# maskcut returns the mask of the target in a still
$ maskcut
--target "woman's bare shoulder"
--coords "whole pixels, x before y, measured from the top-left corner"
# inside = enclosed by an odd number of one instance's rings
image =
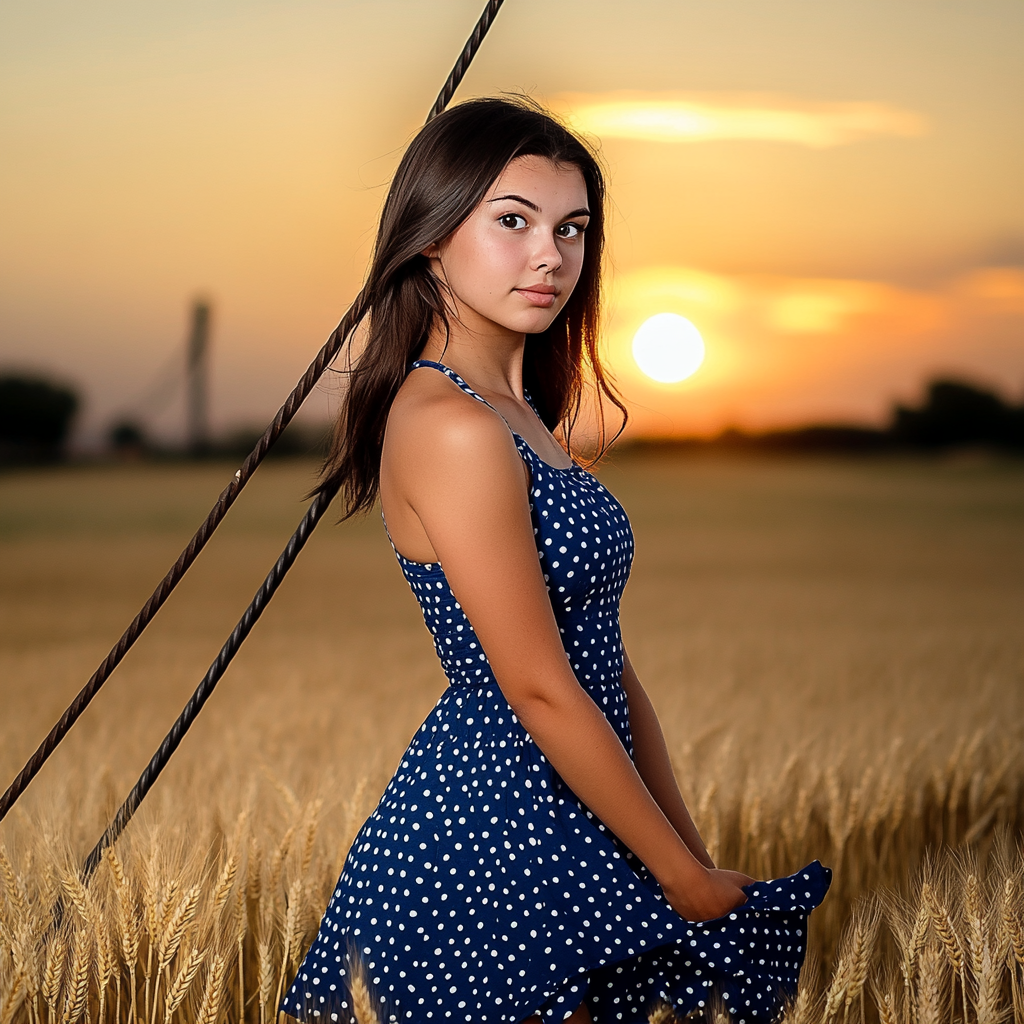
[[[409,374],[399,389],[388,415],[384,445],[384,460],[396,459],[404,464],[428,460],[435,465],[437,461],[462,460],[469,463],[511,455],[519,460],[509,428],[493,409],[464,392],[443,373],[423,369]]]

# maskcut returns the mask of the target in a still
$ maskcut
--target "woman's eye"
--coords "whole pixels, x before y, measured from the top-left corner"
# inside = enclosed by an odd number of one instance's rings
[[[523,216],[516,214],[505,214],[498,220],[504,227],[512,229],[522,228],[526,226],[526,221]]]
[[[584,231],[584,226],[576,223],[567,223],[560,226],[557,231],[560,237],[568,239],[574,239],[579,237]]]

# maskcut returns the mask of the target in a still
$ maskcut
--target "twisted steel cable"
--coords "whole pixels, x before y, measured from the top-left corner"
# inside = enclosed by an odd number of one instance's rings
[[[160,609],[209,540],[242,490],[367,311],[365,291],[360,292],[248,456],[221,493],[209,514],[121,637],[36,750],[0,799],[0,822],[4,818]],[[468,69],[504,0],[489,0],[426,118],[428,123],[446,108]],[[294,548],[292,561],[327,508],[317,499],[310,507],[284,553],[290,551],[305,526],[307,531]],[[289,560],[263,600],[264,606],[290,566]],[[119,834],[150,786],[150,782],[113,837]],[[233,649],[228,661],[252,627],[250,623]],[[307,520],[316,508],[320,513],[307,525]],[[246,614],[250,612],[262,593],[262,587]],[[170,748],[164,763],[180,741],[180,737]],[[267,582],[283,563],[279,560]],[[182,736],[194,717],[194,713],[182,731]],[[191,706],[191,700],[182,715],[183,719]],[[146,776],[145,772],[133,794]]]
[[[308,508],[298,527],[200,683],[101,838],[88,856],[83,866],[82,879],[87,882],[99,865],[105,849],[116,841],[144,799],[210,696],[238,650],[253,628],[317,524],[329,507],[338,487],[334,485],[319,492]]]
[[[85,861],[82,873],[84,881],[88,881],[98,866],[107,847],[115,843],[179,745],[281,583],[314,529],[327,511],[340,485],[332,484],[320,491],[311,503],[296,530],[204,677],[110,824]],[[490,0],[428,117],[428,122],[444,110],[469,66],[503,0]],[[364,296],[362,291],[300,384],[308,378],[334,338],[339,337],[338,349],[364,313]],[[330,360],[317,373],[317,378]],[[351,316],[351,325],[346,327]]]
[[[222,491],[212,509],[170,569],[92,676],[71,703],[0,799],[0,822],[4,818],[152,620],[198,556],[270,449],[290,422],[323,373],[341,349],[346,339],[365,313],[364,295],[361,291],[353,303],[242,465]]]
[[[489,0],[444,85],[426,119],[427,123],[444,111],[462,80],[504,0]]]

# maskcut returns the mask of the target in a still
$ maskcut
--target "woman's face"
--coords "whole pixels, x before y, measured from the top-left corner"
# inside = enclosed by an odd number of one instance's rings
[[[491,333],[494,326],[519,334],[544,332],[564,306],[579,278],[584,256],[584,231],[590,219],[585,181],[577,166],[557,164],[544,157],[526,156],[512,160],[476,209],[445,241],[427,250],[435,273],[450,285],[458,320],[470,329]]]

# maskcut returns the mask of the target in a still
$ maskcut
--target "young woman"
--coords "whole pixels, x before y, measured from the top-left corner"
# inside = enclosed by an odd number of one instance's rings
[[[830,874],[816,862],[790,878],[763,883],[713,865],[677,788],[658,720],[622,645],[617,611],[632,559],[633,538],[624,509],[550,432],[569,437],[587,379],[621,409],[598,361],[597,339],[605,192],[600,169],[586,145],[526,100],[482,99],[457,105],[424,127],[404,155],[384,207],[367,288],[371,308],[368,340],[355,365],[324,479],[341,482],[349,513],[369,508],[377,497],[400,564],[419,601],[449,682],[353,845],[321,926],[281,1009],[303,1020],[351,1021],[353,972],[362,972],[381,1022],[641,1022],[659,1000],[684,1014],[714,995],[740,1020],[770,1020],[794,989],[804,953],[806,916],[824,897]]]

